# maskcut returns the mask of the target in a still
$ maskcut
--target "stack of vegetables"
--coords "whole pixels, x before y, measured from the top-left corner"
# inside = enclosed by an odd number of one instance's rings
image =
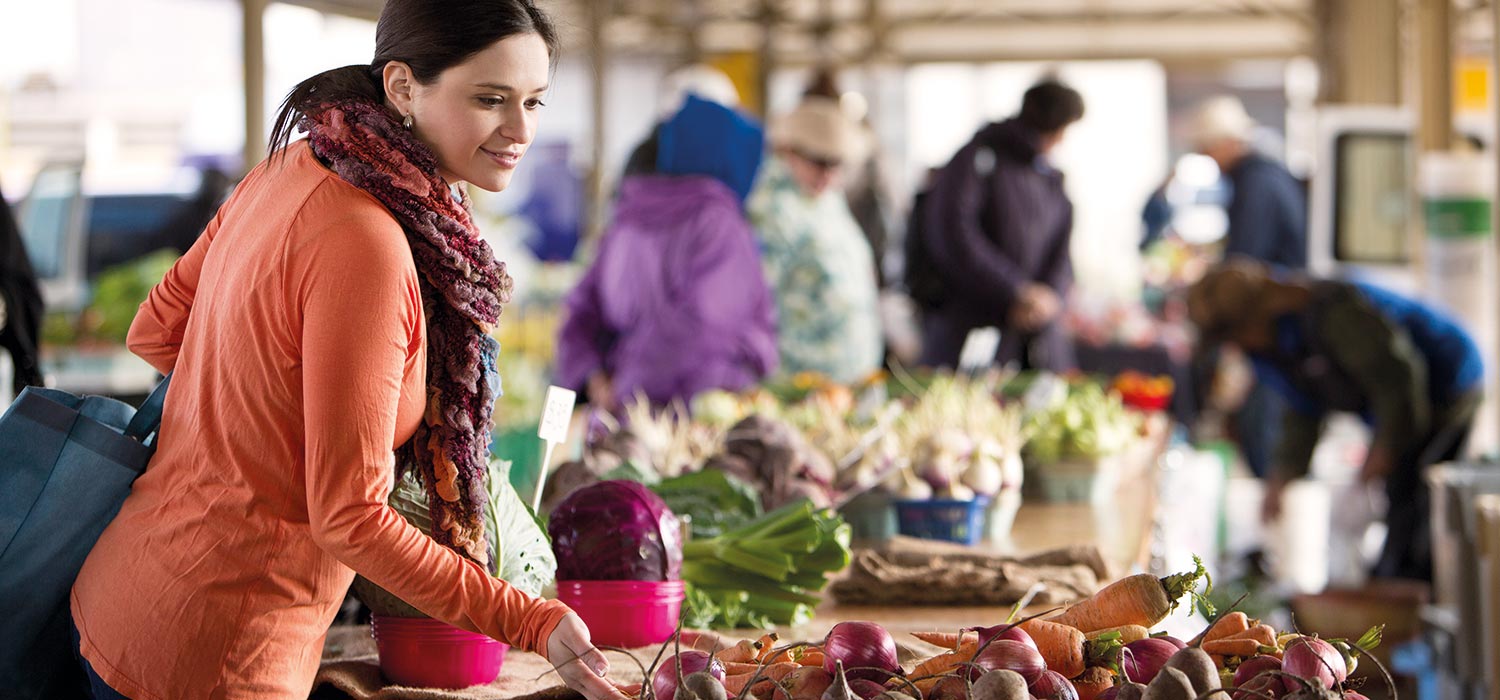
[[[1027,461],[1033,465],[1046,465],[1065,460],[1093,460],[1118,454],[1131,445],[1139,431],[1139,417],[1128,412],[1118,394],[1107,391],[1097,382],[1076,382],[1058,385],[1052,395],[1038,398],[1033,402],[1037,407],[1026,417],[1031,440],[1026,444]]]
[[[1146,631],[1169,613],[1180,595],[1194,594],[1201,569],[1160,580],[1145,574],[1122,579],[1055,616],[947,634],[917,634],[924,641],[951,648],[906,670],[899,663],[894,637],[877,623],[860,621],[839,622],[822,641],[779,645],[774,633],[713,652],[681,650],[646,671],[647,682],[626,691],[640,700],[940,700],[1185,700],[1217,696],[1307,700],[1364,700],[1347,678],[1361,655],[1380,642],[1379,627],[1353,643],[1301,634],[1278,635],[1237,612],[1221,616],[1191,643]]]
[[[690,584],[684,621],[687,626],[704,628],[748,626],[764,628],[779,625],[797,625],[809,621],[830,573],[840,571],[850,563],[850,528],[837,513],[803,500],[785,505],[745,525],[711,538],[692,539],[683,547],[682,579]]]
[[[1119,394],[1124,404],[1130,407],[1142,410],[1164,411],[1170,404],[1174,389],[1173,380],[1167,376],[1150,376],[1140,372],[1130,370],[1117,375],[1112,383],[1113,390]]]
[[[1020,453],[1028,434],[1020,406],[1004,406],[996,399],[997,379],[972,380],[948,375],[937,376],[902,418],[896,431],[899,450],[911,457],[908,467],[897,472],[884,484],[888,490],[903,500],[937,499],[967,501],[979,496],[992,498],[1005,489],[1019,489],[1023,478]]]

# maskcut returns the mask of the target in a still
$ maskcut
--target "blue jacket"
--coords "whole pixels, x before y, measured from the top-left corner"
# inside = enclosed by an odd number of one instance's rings
[[[1305,193],[1302,186],[1283,165],[1260,154],[1252,153],[1244,158],[1227,173],[1232,189],[1231,200],[1227,210],[1226,256],[1241,255],[1289,269],[1304,269],[1307,265],[1307,209]]]

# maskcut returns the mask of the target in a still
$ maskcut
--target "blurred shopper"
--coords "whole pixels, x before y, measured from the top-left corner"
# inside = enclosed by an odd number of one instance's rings
[[[655,175],[632,175],[623,182],[613,221],[599,244],[597,257],[580,283],[567,298],[567,318],[560,332],[557,361],[560,384],[586,392],[591,403],[604,410],[614,410],[639,392],[658,406],[711,389],[743,390],[777,368],[775,309],[762,272],[760,252],[742,207],[763,157],[764,139],[761,127],[729,108],[690,96],[681,110],[660,128]]]
[[[729,77],[718,69],[706,64],[692,64],[678,69],[667,75],[664,81],[664,88],[656,110],[660,120],[647,137],[632,150],[625,167],[624,176],[655,173],[660,132],[664,122],[674,116],[685,103],[686,98],[690,95],[731,108],[736,108],[740,105],[739,92]]]
[[[4,195],[0,192],[0,251],[4,251],[0,264],[0,343],[10,355],[13,366],[12,383],[13,393],[17,395],[27,386],[44,386],[39,364],[39,337],[44,309],[43,298],[16,220]]]
[[[955,367],[966,336],[976,328],[995,326],[1003,331],[995,362],[1060,371],[1074,368],[1074,350],[1060,321],[1064,300],[1073,282],[1070,247],[1074,211],[1064,189],[1063,175],[1050,164],[1048,155],[1062,139],[1067,128],[1085,114],[1082,98],[1073,88],[1048,79],[1027,90],[1018,116],[985,126],[937,174],[912,221],[920,226],[907,234],[919,238],[910,245],[919,254],[906,280],[923,312],[924,336],[923,365]]]
[[[564,681],[593,700],[622,698],[603,678],[608,666],[580,619],[561,603],[533,598],[490,575],[484,516],[488,434],[498,381],[493,327],[513,285],[473,225],[462,184],[504,190],[534,134],[558,40],[549,20],[526,0],[454,3],[386,0],[378,23],[373,63],[329,70],[302,82],[288,96],[272,130],[273,155],[248,175],[198,240],[143,303],[129,334],[129,347],[162,372],[173,372],[156,454],[89,556],[72,590],[72,613],[96,698],[307,698],[326,633],[356,573],[438,619],[550,657]],[[428,487],[436,529],[429,537],[386,504],[398,473],[416,469]],[[286,144],[293,127],[309,131],[309,139]]]
[[[1199,108],[1193,120],[1193,138],[1198,150],[1215,161],[1231,189],[1227,208],[1228,226],[1225,236],[1225,256],[1243,256],[1291,270],[1301,270],[1307,266],[1307,212],[1305,192],[1300,182],[1279,162],[1255,150],[1251,141],[1256,125],[1239,100],[1230,95],[1207,99]]]
[[[840,89],[837,70],[829,65],[816,70],[803,94],[803,98],[824,98],[837,101],[857,126],[866,145],[862,158],[845,165],[846,178],[844,192],[850,211],[870,246],[874,260],[878,287],[885,290],[886,280],[884,268],[888,246],[892,237],[890,192],[883,161],[874,129],[868,117],[868,105],[864,98],[856,93],[847,93]]]
[[[1428,490],[1421,473],[1428,465],[1457,458],[1465,443],[1481,400],[1482,359],[1472,339],[1457,323],[1423,304],[1369,285],[1277,274],[1262,263],[1241,258],[1213,270],[1188,291],[1189,314],[1206,341],[1231,343],[1252,358],[1258,381],[1280,393],[1289,405],[1263,509],[1268,520],[1280,514],[1282,493],[1288,481],[1305,475],[1325,418],[1332,412],[1358,413],[1373,427],[1373,438],[1360,474],[1365,481],[1384,479],[1389,501],[1387,542],[1373,573],[1385,577],[1431,579],[1431,539]]]
[[[1255,150],[1251,142],[1256,125],[1239,100],[1231,96],[1219,96],[1203,101],[1193,119],[1193,137],[1199,151],[1213,159],[1230,186],[1224,256],[1242,256],[1293,271],[1305,269],[1307,262],[1307,214],[1304,188],[1281,163]],[[1234,432],[1249,469],[1258,477],[1267,477],[1287,407],[1285,401],[1266,384],[1254,384],[1232,417]]]
[[[880,367],[884,351],[879,320],[875,267],[871,250],[849,209],[842,192],[843,164],[861,159],[865,148],[856,124],[847,118],[836,101],[810,97],[775,122],[770,132],[772,152],[749,204],[750,215],[761,242],[767,279],[775,295],[781,365],[786,373],[816,372],[845,383],[863,380]]]
[[[567,142],[533,146],[533,169],[529,193],[525,201],[517,208],[517,214],[531,222],[533,229],[524,243],[539,261],[562,262],[572,261],[579,242],[584,206],[584,185],[581,175],[572,167],[570,146]]]

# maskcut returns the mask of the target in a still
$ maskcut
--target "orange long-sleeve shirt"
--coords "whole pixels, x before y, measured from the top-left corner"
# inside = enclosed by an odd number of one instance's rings
[[[194,245],[143,303],[129,333],[128,346],[162,372],[174,371],[154,458],[91,553],[72,591],[72,610],[85,656],[107,684],[136,700],[171,698],[306,698],[315,675],[325,634],[356,571],[438,619],[531,650],[539,650],[568,608],[559,602],[532,599],[419,532],[385,504],[393,483],[393,449],[414,434],[425,399],[425,326],[415,265],[400,225],[377,200],[326,170],[303,142],[251,172]]]

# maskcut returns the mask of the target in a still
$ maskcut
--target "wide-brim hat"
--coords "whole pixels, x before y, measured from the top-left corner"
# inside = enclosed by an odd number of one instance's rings
[[[1209,98],[1200,103],[1192,118],[1191,125],[1191,138],[1194,144],[1202,146],[1228,140],[1247,142],[1251,139],[1256,123],[1246,110],[1245,106],[1238,98],[1228,95],[1221,95]]]
[[[768,136],[773,147],[789,149],[804,156],[825,162],[852,163],[862,160],[868,148],[863,128],[845,114],[837,100],[820,97],[810,97],[803,100],[797,107],[773,120]]]

